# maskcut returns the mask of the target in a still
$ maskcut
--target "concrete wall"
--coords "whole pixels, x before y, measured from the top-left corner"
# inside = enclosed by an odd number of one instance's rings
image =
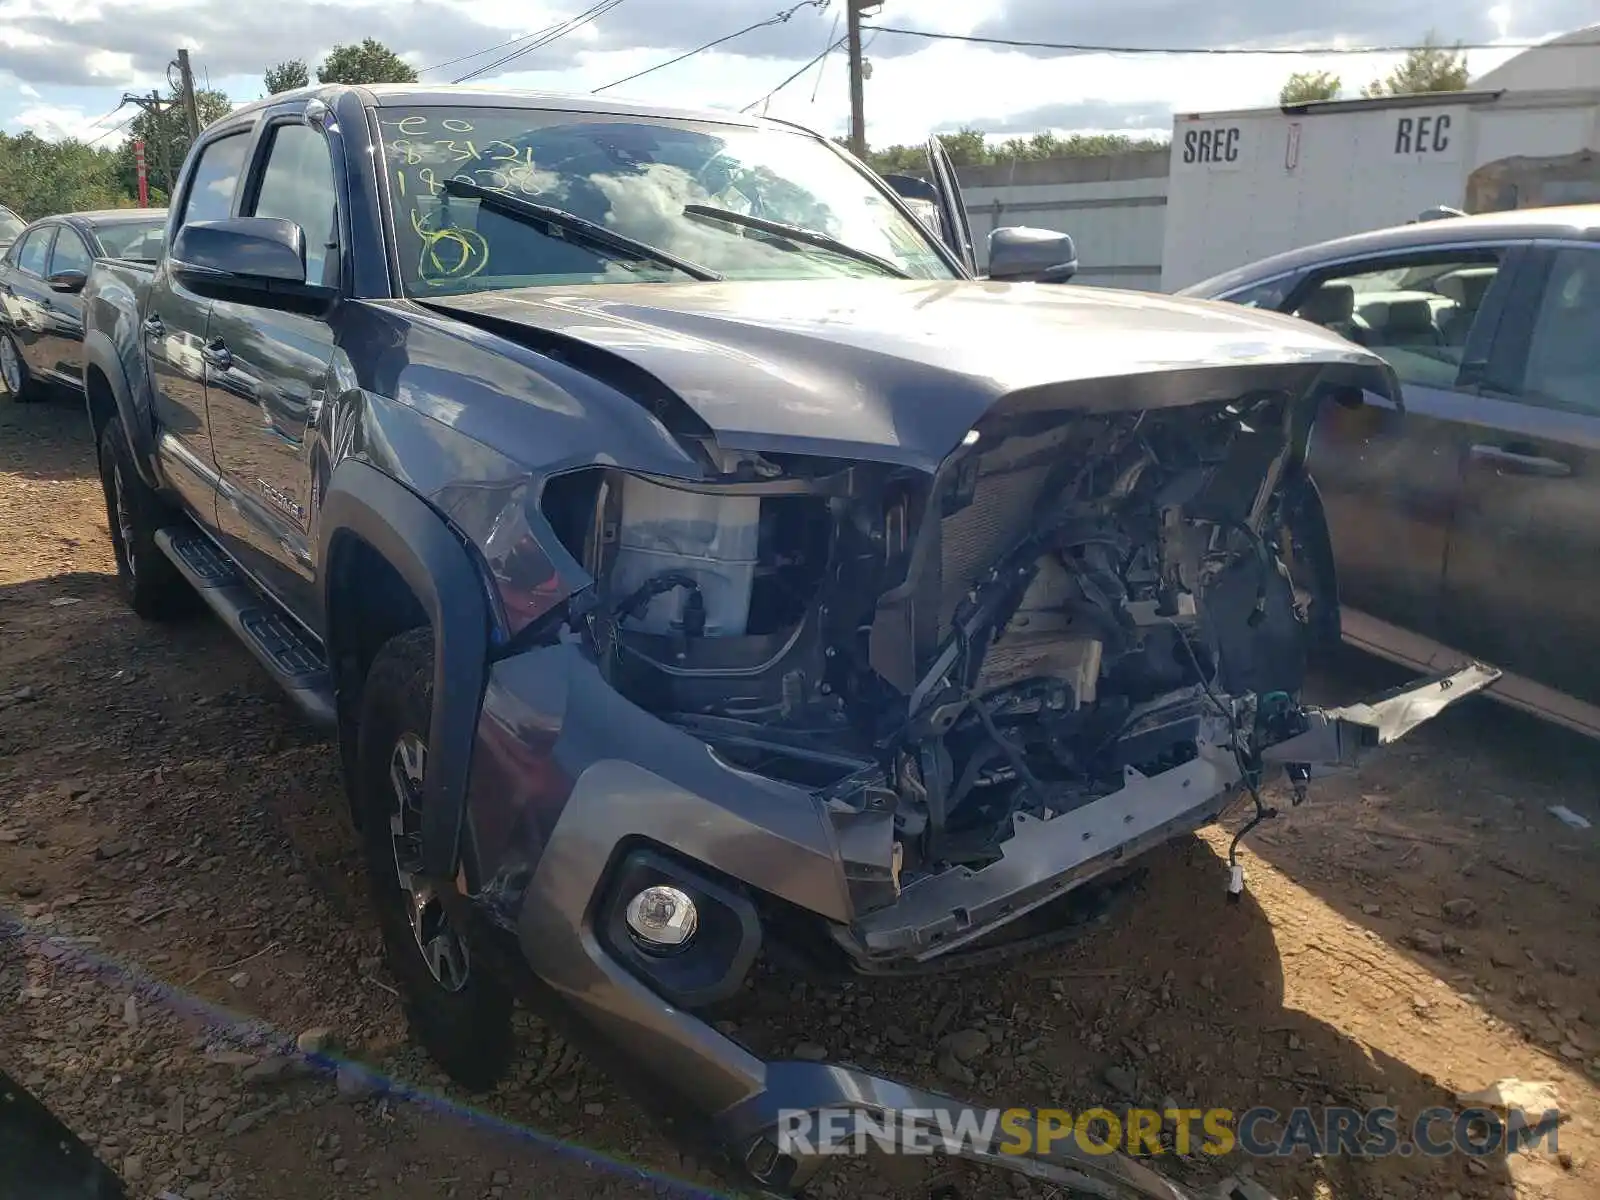
[[[1170,154],[1164,149],[961,168],[958,172],[969,213],[980,269],[987,264],[987,234],[998,226],[1025,225],[1071,233],[1081,262],[1074,283],[1147,290],[1159,289]]]

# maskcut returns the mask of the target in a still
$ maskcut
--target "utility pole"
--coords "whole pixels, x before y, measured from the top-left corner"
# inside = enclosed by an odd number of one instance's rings
[[[181,92],[191,139],[199,138],[200,126],[193,76],[188,50],[181,47],[177,52],[177,58],[181,79]]]
[[[169,196],[173,188],[174,182],[170,158],[170,138],[165,124],[161,119],[164,113],[171,111],[175,102],[164,101],[156,89],[147,96],[124,94],[121,103],[136,105],[152,117],[151,129],[156,142],[156,150],[160,160]]]
[[[861,21],[862,17],[874,15],[882,8],[881,0],[847,0],[847,36],[851,114],[849,132],[849,148],[856,157],[864,162],[867,154],[864,108],[864,68]]]

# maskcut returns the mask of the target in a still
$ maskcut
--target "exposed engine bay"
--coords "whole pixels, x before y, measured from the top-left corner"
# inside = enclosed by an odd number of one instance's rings
[[[608,680],[635,703],[695,733],[729,761],[751,771],[839,793],[869,789],[894,808],[901,876],[993,860],[1022,813],[1046,820],[1121,788],[1129,768],[1148,775],[1188,762],[1207,723],[1255,724],[1235,699],[1280,706],[1299,691],[1304,667],[1303,615],[1274,541],[1276,490],[1295,438],[1292,398],[1280,391],[1202,405],[1103,415],[1049,413],[995,420],[972,432],[934,477],[882,465],[715,451],[715,479],[691,484],[599,469],[559,477],[545,490],[545,514],[600,585],[584,623]],[[1250,752],[1243,727],[1231,738],[1239,754]]]

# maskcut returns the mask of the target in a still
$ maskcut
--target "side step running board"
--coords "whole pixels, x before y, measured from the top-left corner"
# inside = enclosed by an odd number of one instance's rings
[[[156,531],[155,542],[202,598],[267,669],[311,722],[326,729],[335,725],[335,705],[331,675],[320,652],[287,616],[261,594],[202,533],[177,525]]]

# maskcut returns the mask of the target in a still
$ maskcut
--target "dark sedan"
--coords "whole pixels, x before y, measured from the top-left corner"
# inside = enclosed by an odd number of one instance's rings
[[[1403,383],[1404,411],[1373,395],[1354,408],[1330,403],[1320,414],[1308,463],[1321,497],[1309,496],[1300,523],[1309,547],[1332,545],[1344,641],[1416,668],[1473,656],[1506,669],[1491,695],[1596,738],[1600,733],[1600,392],[1600,204],[1428,221],[1345,238],[1283,254],[1193,285],[1181,293],[1296,314],[1370,348],[1392,363]]]
[[[46,384],[60,384],[81,391],[83,330],[80,296],[91,263],[98,258],[121,258],[155,261],[163,241],[166,216],[165,209],[128,209],[48,216],[22,228],[0,259],[0,380],[14,400],[32,399]],[[0,230],[4,230],[6,211],[0,209]]]

